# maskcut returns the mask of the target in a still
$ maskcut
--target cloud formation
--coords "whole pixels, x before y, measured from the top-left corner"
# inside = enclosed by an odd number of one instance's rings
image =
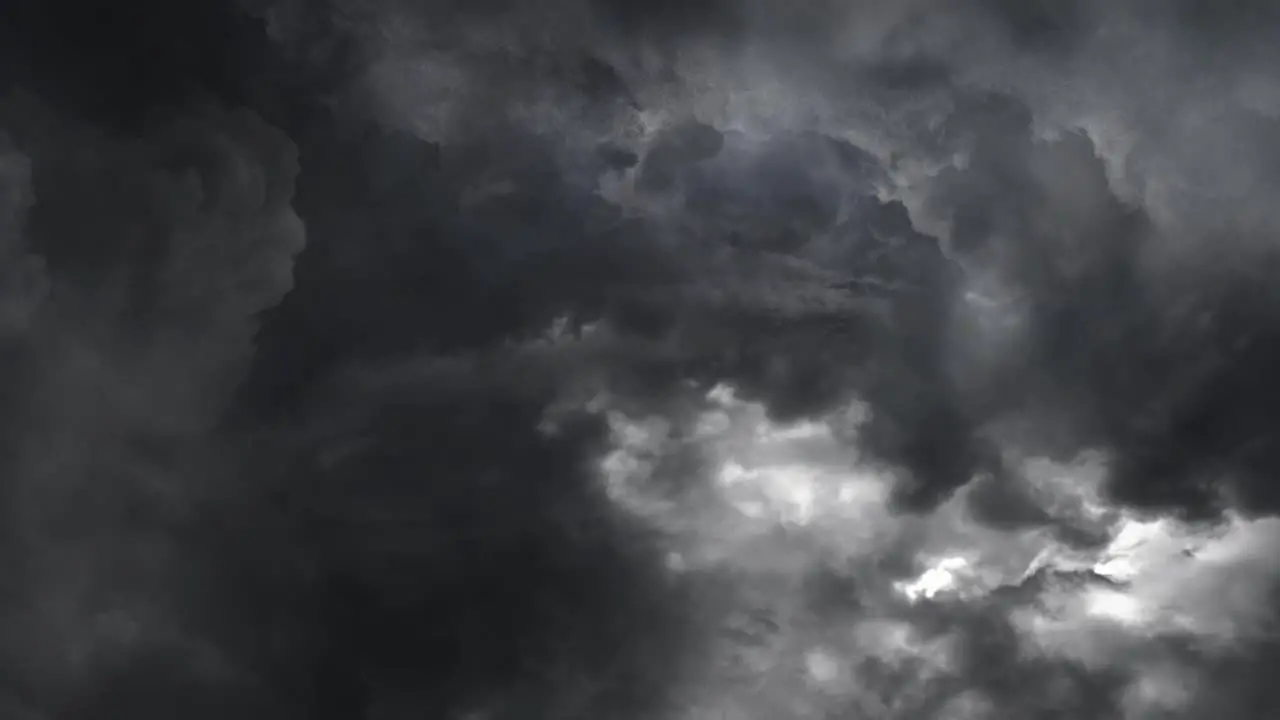
[[[121,683],[140,682],[153,662],[187,683],[201,678],[232,689],[240,671],[204,618],[220,602],[210,567],[200,561],[202,515],[234,478],[234,465],[221,456],[211,434],[251,359],[256,314],[274,305],[291,287],[292,258],[303,248],[304,228],[289,203],[297,167],[294,145],[250,112],[210,109],[165,121],[143,139],[117,137],[63,116],[30,96],[11,93],[0,105],[5,137],[5,487],[4,553],[11,571],[3,622],[5,663],[15,701],[67,717],[128,712],[138,697],[114,698],[111,677],[122,673]],[[206,699],[230,713],[239,701],[231,695]]]
[[[1123,718],[1272,717],[1278,702],[1262,670],[1275,655],[1276,515],[1274,255],[1279,16],[1260,2],[738,2],[496,1],[202,0],[190,6],[20,3],[5,11],[0,106],[0,463],[6,560],[16,569],[0,606],[1,693],[16,717],[627,718]]]

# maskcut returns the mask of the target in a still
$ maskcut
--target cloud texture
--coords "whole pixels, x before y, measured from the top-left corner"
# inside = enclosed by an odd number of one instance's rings
[[[18,718],[730,718],[1272,718],[1280,706],[1267,671],[1276,656],[1280,443],[1280,298],[1276,298],[1280,15],[1263,2],[723,1],[624,3],[617,0],[490,1],[202,0],[191,4],[19,3],[4,11],[0,83],[0,548],[10,577],[0,595],[0,708]]]

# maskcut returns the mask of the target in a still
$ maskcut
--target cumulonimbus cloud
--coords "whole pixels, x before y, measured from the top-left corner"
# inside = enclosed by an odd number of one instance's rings
[[[4,491],[15,520],[7,548],[24,581],[2,618],[16,704],[66,713],[175,714],[202,698],[205,714],[276,717],[832,717],[1271,717],[1276,700],[1247,670],[1273,653],[1275,490],[1273,231],[1276,15],[1261,3],[771,2],[630,3],[566,0],[546,4],[208,0],[195,15],[139,9],[113,33],[47,47],[86,46],[100,61],[71,63],[14,36],[16,94],[0,104],[0,339],[5,354]]]

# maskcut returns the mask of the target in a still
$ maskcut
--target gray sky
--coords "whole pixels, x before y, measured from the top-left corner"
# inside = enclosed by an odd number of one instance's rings
[[[205,0],[189,3],[17,2],[0,23],[0,547],[11,580],[0,593],[0,701],[17,718],[597,719],[1024,718],[1159,720],[1274,717],[1280,496],[1272,480],[1280,465],[1280,298],[1274,297],[1280,180],[1280,12],[1261,1],[667,1]]]

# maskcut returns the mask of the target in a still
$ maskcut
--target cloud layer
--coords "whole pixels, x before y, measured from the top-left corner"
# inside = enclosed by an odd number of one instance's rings
[[[202,0],[192,6],[19,3],[5,12],[0,113],[0,503],[10,580],[0,598],[0,696],[13,717],[584,718],[1271,718],[1278,704],[1265,670],[1275,657],[1277,510],[1275,251],[1280,17],[1263,2],[650,2],[566,0],[538,4],[311,0]]]

